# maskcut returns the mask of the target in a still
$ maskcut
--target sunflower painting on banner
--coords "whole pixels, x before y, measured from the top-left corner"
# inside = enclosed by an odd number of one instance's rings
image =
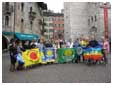
[[[66,62],[70,62],[77,59],[77,53],[75,48],[60,48],[58,51],[58,62],[61,63]]]
[[[28,66],[35,64],[41,63],[42,61],[42,59],[39,53],[39,49],[37,48],[35,49],[26,50],[25,52],[22,52],[22,56],[25,63],[24,64],[25,67]]]
[[[55,62],[55,49],[53,48],[45,48],[44,51],[46,59],[46,62]]]

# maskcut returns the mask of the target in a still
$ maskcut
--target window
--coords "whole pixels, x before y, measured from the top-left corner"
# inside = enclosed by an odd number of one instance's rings
[[[24,3],[21,3],[21,10],[23,13],[24,7]]]
[[[9,6],[9,2],[6,2],[6,6]]]
[[[33,22],[31,21],[30,20],[31,30],[32,32],[32,26]]]
[[[58,18],[59,22],[61,19],[59,16]]]
[[[30,12],[32,12],[32,7],[30,7]]]
[[[61,19],[63,22],[63,17]]]
[[[55,16],[54,18],[54,22],[56,20]]]
[[[97,20],[97,18],[95,14],[95,23]]]
[[[23,21],[25,20],[21,19],[21,23],[25,22]]]
[[[60,23],[59,26],[60,28]]]
[[[51,21],[51,17],[49,17],[49,21]]]
[[[49,29],[49,32],[53,32],[53,29]]]
[[[56,24],[54,24],[54,27],[56,27]]]
[[[21,31],[22,33],[24,29],[23,28],[24,21],[25,20],[21,19]]]
[[[53,16],[52,21],[54,21],[54,17]]]
[[[88,19],[88,25],[90,25],[90,19]]]
[[[53,24],[51,23],[49,23],[49,26],[53,26]]]
[[[64,24],[62,24],[62,27],[64,27]]]
[[[48,17],[46,17],[45,16],[44,21],[48,21]]]
[[[91,16],[91,19],[93,23],[93,16]]]
[[[7,2],[5,3],[6,7],[6,10],[10,9],[9,8],[9,2]]]
[[[9,24],[9,16],[6,16],[5,19],[5,26],[8,26]]]
[[[59,24],[56,24],[56,27],[59,27]]]

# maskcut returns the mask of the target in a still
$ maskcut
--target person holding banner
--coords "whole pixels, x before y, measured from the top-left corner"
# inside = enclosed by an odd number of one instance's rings
[[[90,41],[89,42],[88,46],[93,47],[95,47],[99,45],[98,41],[93,37],[95,36],[92,36]]]
[[[16,59],[17,51],[17,47],[15,41],[15,39],[11,39],[10,44],[11,42],[11,46],[9,47],[10,59],[11,61],[10,70],[12,73],[15,69]]]
[[[22,45],[22,42],[20,41],[16,44],[18,45],[17,48],[17,53],[18,51],[17,57],[18,67],[17,65],[17,70],[22,70],[23,68],[24,62],[22,58],[22,51],[25,51]]]
[[[41,50],[45,49],[44,48],[44,44],[42,39],[39,39],[38,42],[37,47]]]
[[[38,44],[34,38],[30,45],[31,49],[34,48],[36,48]]]
[[[47,42],[46,40],[45,47],[53,47],[53,46],[50,41],[49,39]]]
[[[29,41],[25,41],[24,45],[23,46],[24,50],[30,49]]]

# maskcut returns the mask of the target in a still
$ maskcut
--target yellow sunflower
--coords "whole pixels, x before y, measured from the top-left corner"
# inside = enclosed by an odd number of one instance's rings
[[[69,49],[64,51],[64,56],[72,56],[73,53],[72,50]]]
[[[52,54],[53,54],[51,50],[48,50],[47,53],[48,56],[52,56]]]

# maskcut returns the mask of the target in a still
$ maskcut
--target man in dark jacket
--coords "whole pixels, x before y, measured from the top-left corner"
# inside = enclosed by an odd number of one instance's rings
[[[16,57],[16,56],[18,52],[17,51],[17,47],[15,43],[15,40],[11,40],[12,45],[9,47],[10,58],[11,62],[10,71],[14,71],[15,69]]]
[[[53,47],[52,42],[51,44],[49,40],[48,40],[45,45],[45,47]]]
[[[25,50],[30,49],[29,41],[25,41],[24,45],[23,46],[23,47]]]
[[[99,45],[98,41],[97,41],[93,36],[89,42],[89,45],[87,46],[95,47]]]

